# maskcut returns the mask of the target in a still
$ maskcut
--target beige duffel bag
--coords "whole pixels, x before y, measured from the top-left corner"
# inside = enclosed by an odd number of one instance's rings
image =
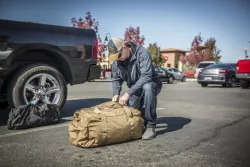
[[[139,139],[142,137],[144,121],[142,117],[140,111],[127,106],[123,106],[116,102],[108,102],[89,108],[85,108],[75,112],[73,120],[70,123],[68,128],[69,134],[70,143],[76,146],[83,147],[93,147],[110,144],[122,142],[135,139]]]

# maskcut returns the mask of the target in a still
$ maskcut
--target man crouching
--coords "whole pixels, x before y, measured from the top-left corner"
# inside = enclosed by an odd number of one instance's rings
[[[162,83],[154,69],[151,56],[147,50],[147,49],[139,45],[137,45],[132,42],[126,42],[126,44],[122,38],[113,38],[108,42],[109,56],[109,60],[113,61],[112,66],[112,77],[113,97],[112,101],[118,101],[122,105],[127,105],[140,110],[145,121],[145,125],[146,129],[142,137],[143,140],[151,139],[155,138],[156,134],[155,130],[157,114],[156,111],[157,100],[157,96],[160,92],[162,87]],[[120,96],[121,88],[125,80],[129,89],[124,95]]]

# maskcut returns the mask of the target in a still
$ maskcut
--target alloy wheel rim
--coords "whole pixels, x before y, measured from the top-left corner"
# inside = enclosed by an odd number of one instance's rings
[[[26,104],[38,104],[42,103],[51,104],[58,104],[59,101],[61,96],[61,87],[58,81],[52,75],[45,73],[39,73],[41,74],[37,74],[31,77],[26,83],[23,90],[23,97]]]

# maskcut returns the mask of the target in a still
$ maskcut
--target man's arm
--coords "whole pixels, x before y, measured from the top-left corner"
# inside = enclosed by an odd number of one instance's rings
[[[120,95],[122,83],[124,82],[122,78],[120,77],[119,73],[118,69],[119,70],[117,66],[117,62],[115,60],[112,64],[112,81],[113,95]]]
[[[141,75],[139,79],[127,92],[130,97],[137,91],[141,89],[144,84],[152,81],[152,68],[153,68],[152,64],[152,60],[151,56],[147,50],[145,50],[138,56],[140,63],[140,71]]]

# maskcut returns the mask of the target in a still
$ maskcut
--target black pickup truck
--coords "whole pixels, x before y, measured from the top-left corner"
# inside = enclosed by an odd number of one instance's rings
[[[56,104],[63,108],[67,98],[67,84],[74,85],[79,84],[99,78],[101,74],[101,67],[97,65],[98,43],[96,32],[94,30],[52,25],[6,20],[0,20],[0,106],[7,105],[14,107],[31,103],[35,104],[46,103]]]

